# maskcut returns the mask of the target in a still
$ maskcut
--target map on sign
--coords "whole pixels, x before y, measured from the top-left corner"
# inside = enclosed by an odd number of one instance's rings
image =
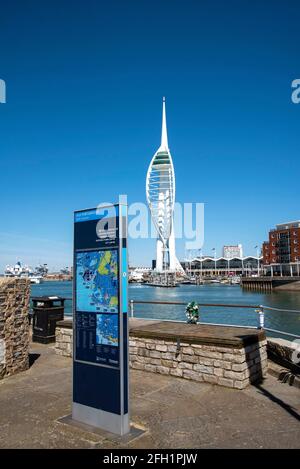
[[[78,311],[92,312],[96,312],[118,313],[118,257],[117,250],[102,250],[100,251],[89,251],[77,253],[76,262],[76,306]]]
[[[97,314],[96,340],[96,344],[99,345],[101,344],[104,345],[118,346],[118,315],[116,314],[111,315],[107,314]]]

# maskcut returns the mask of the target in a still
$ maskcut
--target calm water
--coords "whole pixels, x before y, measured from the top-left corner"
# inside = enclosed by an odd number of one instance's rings
[[[135,300],[160,301],[182,301],[186,303],[193,300],[202,303],[210,303],[262,305],[288,309],[300,310],[300,292],[277,292],[269,293],[251,292],[243,290],[238,286],[214,284],[202,285],[186,285],[171,289],[143,286],[145,285],[130,284],[129,289],[129,299]],[[253,309],[231,308],[202,307],[200,311],[200,320],[204,322],[211,322],[224,324],[257,325],[257,316]],[[181,320],[185,320],[184,306],[168,305],[134,305],[135,316],[140,317]],[[273,311],[266,313],[265,325],[270,328],[277,329],[300,335],[300,314]],[[32,285],[32,296],[55,295],[66,297],[72,297],[72,282],[45,282],[39,285]],[[71,301],[67,301],[65,313],[71,316]]]

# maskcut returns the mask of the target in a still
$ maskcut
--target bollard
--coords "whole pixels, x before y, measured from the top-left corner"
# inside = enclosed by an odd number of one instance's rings
[[[130,306],[131,318],[135,317],[134,316],[134,304],[133,300],[130,300]]]
[[[254,311],[258,313],[259,317],[259,322],[258,329],[263,329],[264,327],[264,313],[263,308],[264,307],[260,306],[260,309]]]

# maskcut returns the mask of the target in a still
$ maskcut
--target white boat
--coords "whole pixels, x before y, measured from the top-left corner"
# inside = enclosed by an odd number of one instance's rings
[[[234,277],[232,277],[231,280],[231,284],[236,285],[240,284],[240,277],[236,276]]]
[[[130,272],[129,277],[129,281],[132,282],[142,282],[144,273],[137,270],[133,270],[135,271]]]
[[[29,278],[31,283],[34,284],[38,284],[42,282],[43,280],[43,276],[39,274],[36,274],[30,267],[26,265],[21,265],[23,264],[19,261],[13,266],[6,265],[5,274],[4,272],[5,277],[18,278]]]
[[[30,279],[30,283],[33,284],[39,284],[43,281],[43,277],[38,275],[34,275],[35,274],[31,275],[28,275],[30,276],[26,277]]]

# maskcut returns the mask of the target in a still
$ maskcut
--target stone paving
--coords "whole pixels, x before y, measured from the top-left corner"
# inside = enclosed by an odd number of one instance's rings
[[[35,360],[29,370],[4,379],[0,382],[0,448],[195,448],[300,448],[300,390],[277,381],[275,377],[269,376],[260,386],[251,386],[242,391],[166,376],[131,370],[131,410],[133,423],[147,430],[142,435],[128,443],[112,441],[105,436],[92,433],[58,422],[59,418],[71,413],[71,359],[56,355],[53,345],[31,344],[31,361]]]

